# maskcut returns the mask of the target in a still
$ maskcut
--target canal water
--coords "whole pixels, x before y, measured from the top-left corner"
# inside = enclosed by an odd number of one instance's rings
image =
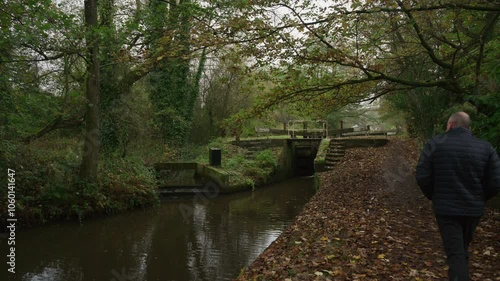
[[[251,263],[270,243],[274,241],[299,212],[314,192],[313,179],[309,178],[296,178],[251,192],[195,198],[187,197],[163,200],[159,207],[146,210],[139,210],[118,215],[85,221],[81,224],[77,223],[65,223],[18,231],[16,238],[16,275],[9,274],[4,280],[38,280],[63,281],[94,280],[98,281],[185,280],[230,280],[238,275],[241,269]],[[4,276],[6,272],[5,266],[0,276]],[[6,241],[1,240],[2,248]]]

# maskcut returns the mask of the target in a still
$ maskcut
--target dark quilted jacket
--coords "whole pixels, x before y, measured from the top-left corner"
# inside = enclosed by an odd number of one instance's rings
[[[469,130],[462,128],[456,128],[451,130],[444,135],[431,138],[424,147],[416,171],[416,178],[419,186],[426,197],[432,200],[435,213],[439,215],[456,216],[482,216],[484,212],[485,202],[496,195],[500,189],[500,161],[494,148],[487,142],[474,137]]]

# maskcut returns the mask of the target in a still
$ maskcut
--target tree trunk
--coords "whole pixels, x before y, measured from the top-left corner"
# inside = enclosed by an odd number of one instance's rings
[[[85,129],[85,141],[79,179],[92,183],[96,181],[99,155],[99,62],[98,57],[99,47],[98,36],[96,36],[95,30],[97,27],[97,0],[85,0],[85,24],[87,31],[86,41],[88,54],[87,67],[88,73],[86,87],[86,94],[88,102],[85,119],[86,126]]]

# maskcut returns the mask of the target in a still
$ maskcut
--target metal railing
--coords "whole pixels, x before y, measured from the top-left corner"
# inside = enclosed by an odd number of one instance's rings
[[[298,136],[302,136],[305,138],[326,138],[328,135],[328,128],[326,120],[317,120],[313,121],[305,120],[289,120],[288,123],[288,136],[291,138],[297,138]]]

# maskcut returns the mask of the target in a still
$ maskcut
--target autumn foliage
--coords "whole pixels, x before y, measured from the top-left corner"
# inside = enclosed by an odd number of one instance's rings
[[[251,266],[242,271],[237,280],[447,280],[447,267],[445,258],[430,202],[422,196],[414,179],[414,167],[418,158],[418,147],[409,141],[393,139],[388,145],[379,148],[357,149],[347,150],[344,160],[334,170],[321,174],[321,187],[318,192],[305,207],[303,211],[275,242],[270,245]],[[488,209],[479,226],[471,246],[472,251],[470,265],[472,280],[500,280],[500,266],[498,259],[500,248],[500,214]]]

